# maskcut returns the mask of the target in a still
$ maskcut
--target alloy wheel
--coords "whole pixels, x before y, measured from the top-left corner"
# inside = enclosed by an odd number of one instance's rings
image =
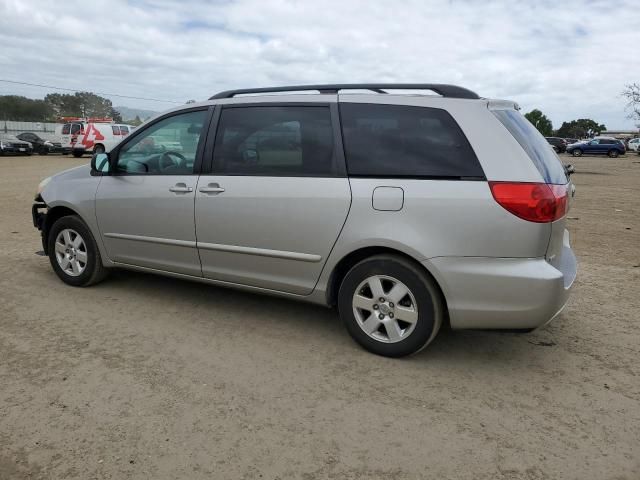
[[[370,337],[378,341],[386,343],[395,343],[406,339],[414,330],[418,321],[418,308],[414,295],[406,285],[393,277],[381,275],[374,275],[364,280],[355,291],[352,302],[354,315],[360,328]]]

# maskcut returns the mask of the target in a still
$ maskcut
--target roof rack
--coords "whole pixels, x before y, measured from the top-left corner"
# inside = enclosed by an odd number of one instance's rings
[[[326,84],[287,86],[265,88],[260,88],[240,89],[224,91],[210,97],[209,100],[228,98],[232,98],[237,95],[246,94],[272,93],[283,92],[310,91],[316,90],[323,94],[336,94],[341,90],[368,90],[382,94],[386,94],[386,89],[403,90],[430,90],[444,97],[451,98],[476,99],[480,98],[475,92],[458,86],[446,84],[418,84],[388,83],[373,84],[369,83],[355,84]]]

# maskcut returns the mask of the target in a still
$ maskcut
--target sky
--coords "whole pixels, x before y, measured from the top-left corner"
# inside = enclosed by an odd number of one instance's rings
[[[420,83],[449,83],[464,86],[487,98],[507,98],[518,102],[524,112],[537,108],[543,111],[558,129],[563,121],[590,117],[612,129],[632,129],[637,122],[628,119],[624,99],[619,95],[627,83],[640,82],[638,0],[524,0],[383,0],[229,0],[207,1],[183,0],[64,0],[0,0],[0,79],[162,100],[166,102],[121,98],[105,95],[118,105],[162,111],[191,99],[202,100],[224,89],[314,83],[389,82]],[[17,94],[37,99],[54,90],[0,82],[0,95]]]

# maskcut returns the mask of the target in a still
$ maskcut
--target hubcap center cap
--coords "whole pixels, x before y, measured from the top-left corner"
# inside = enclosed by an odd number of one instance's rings
[[[387,315],[393,311],[393,308],[386,304],[380,304],[379,309],[382,314]]]

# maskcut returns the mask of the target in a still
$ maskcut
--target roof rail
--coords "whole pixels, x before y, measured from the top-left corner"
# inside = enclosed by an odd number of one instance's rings
[[[272,93],[283,92],[310,91],[316,90],[324,94],[335,94],[342,90],[370,90],[377,93],[383,94],[387,93],[385,89],[404,90],[430,90],[444,97],[451,98],[476,99],[480,98],[475,92],[458,86],[446,84],[423,84],[383,83],[377,84],[367,83],[355,84],[326,84],[287,86],[265,88],[260,88],[240,89],[224,91],[210,97],[209,100],[228,98],[232,98],[237,95],[246,94]]]

